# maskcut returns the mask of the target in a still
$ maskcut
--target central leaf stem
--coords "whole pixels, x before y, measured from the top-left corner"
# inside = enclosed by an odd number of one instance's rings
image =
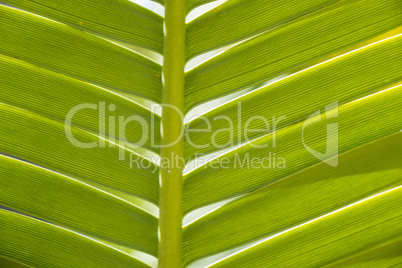
[[[184,93],[184,74],[185,52],[185,0],[166,0],[165,9],[165,31],[164,52],[163,71],[164,85],[163,90],[162,125],[163,129],[162,142],[164,146],[161,150],[161,179],[160,202],[160,219],[159,268],[175,268],[181,267],[182,225],[182,196],[183,180],[182,175],[183,165],[181,160],[183,156],[183,143],[182,130],[183,126],[182,117]]]

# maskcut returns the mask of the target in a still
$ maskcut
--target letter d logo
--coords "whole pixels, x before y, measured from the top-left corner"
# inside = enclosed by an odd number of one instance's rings
[[[302,130],[302,139],[304,147],[315,157],[320,160],[334,167],[338,166],[338,123],[327,124],[326,141],[326,153],[321,153],[307,146],[304,140],[304,129],[308,126],[321,121],[321,115],[320,117],[321,110],[318,110],[307,118],[303,125]],[[326,119],[338,117],[338,100],[325,107],[325,115]]]

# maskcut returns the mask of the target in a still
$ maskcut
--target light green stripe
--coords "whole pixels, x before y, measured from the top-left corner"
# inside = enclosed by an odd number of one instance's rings
[[[182,255],[182,215],[183,164],[173,164],[176,159],[183,159],[183,136],[182,138],[183,121],[181,115],[183,111],[184,97],[184,72],[185,52],[184,48],[185,42],[185,0],[166,0],[165,15],[165,24],[166,34],[164,46],[164,68],[163,72],[164,80],[163,96],[162,119],[163,132],[162,139],[161,160],[168,160],[170,164],[167,166],[161,163],[160,174],[160,201],[159,206],[160,212],[159,216],[160,224],[159,233],[160,235],[158,261],[158,268],[177,268],[181,267]]]

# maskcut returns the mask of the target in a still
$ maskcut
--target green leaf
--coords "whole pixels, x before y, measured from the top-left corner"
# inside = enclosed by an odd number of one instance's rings
[[[392,85],[402,80],[400,66],[402,54],[400,48],[402,44],[402,34],[359,49],[301,71],[250,93],[242,96],[203,115],[204,118],[199,118],[187,124],[190,129],[207,129],[205,119],[211,123],[211,131],[197,132],[190,132],[188,140],[197,145],[211,145],[204,148],[199,148],[189,143],[185,145],[186,157],[191,157],[195,154],[215,151],[227,147],[230,141],[234,145],[240,142],[248,141],[275,130],[274,125],[280,128],[304,119],[317,110],[332,102],[337,101],[341,104],[372,94]],[[218,119],[218,116],[230,118],[233,126],[231,132],[221,130],[229,127],[227,119]],[[269,122],[269,131],[266,126],[266,121],[255,119],[251,120],[254,116],[265,117]],[[244,128],[262,130],[258,132],[244,134]],[[241,110],[239,113],[239,102],[241,102]],[[250,124],[246,125],[248,119]],[[214,139],[216,146],[212,143]]]
[[[187,0],[185,4],[186,4],[186,12],[188,13],[195,8],[215,1],[216,0]]]
[[[125,48],[83,31],[37,16],[5,6],[0,5],[0,20],[1,28],[0,53],[8,56],[17,58],[48,69],[55,71],[98,85],[148,98],[159,103],[161,99],[161,66],[153,61]]]
[[[207,255],[221,251],[280,232],[349,204],[399,185],[402,183],[402,169],[399,158],[402,153],[402,132],[393,134],[339,155],[339,165],[336,169],[326,163],[322,162],[276,181],[260,189],[229,203],[210,213],[184,228],[184,248],[188,261]]]
[[[186,75],[185,103],[187,111],[201,103],[263,82],[280,75],[293,72],[307,64],[332,54],[364,40],[371,38],[387,30],[399,26],[401,19],[400,4],[393,0],[378,1],[372,0],[352,1],[347,4],[327,8],[326,12],[320,12],[269,31],[236,46],[189,71]]]
[[[402,261],[402,257],[400,253],[402,246],[402,237],[398,238],[362,252],[357,253],[353,255],[335,262],[329,265],[325,266],[326,268],[345,267],[355,268],[356,267],[366,267],[370,266],[375,267],[397,267]]]
[[[157,251],[157,219],[139,208],[125,201],[78,181],[34,165],[4,156],[0,156],[0,204],[67,228],[93,236],[107,239],[113,242],[132,247],[156,255]]]
[[[312,266],[322,267],[338,260],[368,249],[391,240],[400,235],[402,231],[401,222],[400,200],[402,196],[402,188],[398,187],[373,197],[362,200],[350,206],[337,210],[273,237],[244,250],[210,267],[230,267],[234,265],[258,267],[275,267],[279,266],[290,267],[297,266],[301,267]],[[385,262],[387,268],[391,266],[392,258],[389,263]]]
[[[158,167],[152,163],[131,151],[106,141],[105,147],[85,148],[78,147],[68,140],[66,136],[63,123],[58,122],[28,111],[6,105],[1,103],[0,131],[2,139],[0,141],[0,151],[7,154],[23,159],[72,177],[98,183],[146,198],[152,202],[157,203],[158,197]],[[99,142],[99,137],[78,128],[72,126],[72,133],[75,139],[83,143]],[[145,169],[133,164],[130,168],[130,159],[138,160],[144,162]],[[124,161],[119,160],[119,153],[124,153],[126,157]]]
[[[14,268],[24,268],[31,267],[26,265],[25,265],[21,263],[8,259],[0,256],[0,263],[1,267]]]
[[[262,137],[253,142],[253,146],[264,146],[266,147],[254,148],[247,144],[219,156],[215,163],[199,167],[185,176],[184,189],[184,210],[187,212],[195,208],[215,202],[256,189],[315,164],[321,161],[307,151],[306,146],[320,152],[325,152],[327,140],[326,125],[339,121],[339,153],[345,152],[356,147],[396,132],[401,129],[400,120],[402,113],[402,91],[400,86],[385,90],[374,95],[343,105],[339,107],[339,117],[318,122],[306,128],[303,135],[303,121]],[[277,162],[269,168],[268,161],[263,165],[251,166],[251,160],[255,158],[262,159],[275,157]],[[225,168],[216,168],[216,164],[220,159],[226,159]],[[336,152],[326,158],[335,156]],[[320,118],[320,113],[315,117]],[[330,152],[334,149],[330,147]],[[271,146],[275,143],[276,147]]]
[[[123,116],[125,119],[135,115],[139,116],[148,123],[148,132],[153,133],[155,144],[158,144],[160,139],[160,117],[132,101],[113,92],[67,76],[41,68],[25,62],[4,56],[0,55],[0,85],[3,90],[0,91],[0,97],[2,102],[28,110],[59,121],[64,122],[68,114],[76,107],[85,103],[90,104],[97,105],[96,109],[83,108],[73,114],[72,123],[76,126],[94,133],[103,134],[112,141],[118,140],[119,136],[126,135],[128,141],[136,142],[141,141],[143,134],[139,129],[140,125],[133,122],[126,124],[125,134],[118,128],[119,116]],[[158,150],[152,146],[150,137],[144,144],[145,148],[155,151]],[[113,117],[115,121],[114,126],[112,124],[109,116]],[[100,127],[101,121],[104,121],[104,126]],[[115,111],[111,111],[110,107],[114,107]]]
[[[75,267],[79,268],[98,267],[149,267],[149,266],[126,254],[110,247],[62,228],[41,221],[4,210],[0,210],[0,238],[1,244],[0,251],[0,255],[13,260],[36,267]]]
[[[264,0],[248,0],[246,5],[243,0],[232,0],[226,2],[219,7],[209,11],[192,21],[187,26],[186,55],[188,59],[200,54],[203,52],[212,50],[242,40],[277,26],[283,23],[305,15],[329,5],[337,2],[339,0],[309,0],[305,1],[289,0],[283,0],[268,2]]]
[[[106,0],[96,1],[80,0],[72,2],[61,0],[43,0],[39,1],[29,0],[5,0],[3,2],[25,10],[69,25],[78,28],[111,38],[154,50],[161,53],[163,44],[163,18],[141,6],[129,1],[119,0]]]
[[[153,267],[158,257],[158,268],[175,268],[188,266],[229,267],[388,267],[400,265],[401,233],[399,202],[401,195],[401,125],[402,109],[400,33],[401,5],[397,0],[304,0],[235,0],[214,2],[210,0],[153,0],[164,6],[164,18],[145,8],[159,5],[148,1],[126,0],[7,0],[0,8],[0,227],[0,267],[21,264],[32,267]],[[200,153],[211,153],[200,166],[196,160],[194,169],[182,174],[187,160]],[[205,116],[185,122],[178,112],[197,113]],[[202,14],[191,10],[208,3],[214,8]],[[196,18],[186,24],[186,16],[191,12]],[[199,63],[186,72],[184,63],[192,59],[188,66]],[[213,124],[208,132],[204,118]],[[151,215],[159,209],[159,218]],[[153,103],[158,109],[150,112]],[[193,146],[209,144],[206,148]]]

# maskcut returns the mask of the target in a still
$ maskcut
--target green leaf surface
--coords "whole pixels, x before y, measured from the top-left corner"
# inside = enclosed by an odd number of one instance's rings
[[[187,14],[195,8],[215,1],[216,0],[186,0],[184,4],[185,4],[186,11],[186,15]],[[151,0],[164,5],[165,5],[166,1],[167,0]]]
[[[184,228],[184,250],[188,261],[207,255],[232,248],[287,229],[359,200],[402,184],[402,167],[399,159],[402,154],[402,133],[398,132],[394,134],[347,152],[339,156],[339,165],[335,168],[323,162],[279,180],[256,191],[229,203],[199,219]]]
[[[157,204],[159,187],[158,176],[158,167],[135,153],[106,141],[104,148],[97,146],[93,148],[82,148],[78,147],[68,140],[66,136],[63,123],[52,120],[31,112],[7,105],[1,103],[0,110],[2,115],[0,119],[0,151],[7,154],[26,160],[47,168],[75,178],[91,181],[137,195]],[[72,126],[72,133],[76,140],[85,143],[99,142],[99,137],[78,128]],[[135,164],[130,166],[131,159],[143,162],[144,168]],[[125,161],[119,160],[119,151],[125,154]]]
[[[186,56],[189,59],[203,52],[209,51],[235,42],[240,41],[274,27],[285,22],[307,14],[311,12],[337,2],[339,0],[309,0],[305,1],[291,0],[265,1],[267,0],[231,0],[224,3],[219,7],[211,10],[187,24]]]
[[[10,268],[31,268],[32,266],[25,265],[21,263],[14,261],[4,257],[0,256],[0,265],[1,267]]]
[[[328,265],[324,266],[326,268],[347,267],[350,268],[355,268],[374,267],[378,268],[397,267],[402,263],[402,254],[399,253],[402,251],[402,237],[400,237],[365,251],[359,252],[354,255],[348,257],[340,260]]]
[[[0,156],[0,204],[50,222],[91,236],[95,236],[156,255],[157,251],[157,233],[158,219],[139,208],[123,200],[83,183],[34,165],[4,156]]]
[[[402,80],[400,69],[402,62],[402,53],[400,48],[402,44],[402,34],[392,37],[342,55],[289,76],[271,84],[244,95],[205,114],[203,118],[196,119],[189,123],[188,127],[192,129],[207,129],[206,121],[211,123],[211,131],[189,133],[188,138],[193,144],[189,142],[185,145],[186,157],[191,157],[195,154],[209,152],[227,147],[230,143],[235,144],[256,138],[273,131],[275,124],[277,129],[305,118],[319,109],[332,102],[337,101],[341,104],[357,99],[381,90]],[[219,117],[229,117],[233,126],[232,131],[224,131],[229,127],[228,120]],[[245,128],[261,130],[260,131],[244,133]],[[202,148],[193,145],[209,145]],[[265,121],[254,116],[263,117]],[[269,130],[266,125],[268,119]],[[239,102],[241,102],[241,107],[239,110]]]
[[[123,267],[132,268],[149,267],[149,266],[126,254],[103,244],[57,226],[11,212],[0,209],[0,243],[0,255],[13,260],[35,267],[61,267],[69,268],[73,267],[80,268],[99,268],[108,267],[112,268]]]
[[[186,7],[186,12],[188,13],[195,8],[200,6],[216,1],[214,0],[187,0],[185,1]]]
[[[106,87],[144,97],[157,102],[161,101],[161,66],[153,61],[125,48],[83,31],[25,12],[5,6],[0,5],[0,36],[0,53],[8,56],[17,58],[48,69],[55,71],[101,86]]]
[[[330,55],[347,47],[372,37],[400,25],[401,17],[401,4],[393,0],[378,1],[374,0],[363,0],[359,1],[351,1],[346,4],[327,8],[321,12],[298,20],[293,23],[271,30],[234,47],[223,53],[214,57],[203,64],[189,71],[186,75],[185,103],[187,111],[201,103],[258,84],[285,73],[289,73],[303,65]]]
[[[0,55],[0,99],[4,103],[23,108],[53,119],[64,122],[70,112],[74,111],[75,107],[81,107],[80,110],[74,113],[72,118],[72,124],[79,127],[90,131],[98,135],[104,135],[114,141],[124,134],[128,141],[135,142],[141,141],[144,133],[153,133],[155,144],[159,144],[160,138],[160,117],[132,101],[105,89],[100,88],[85,82],[54,72],[41,68],[19,60]],[[143,130],[141,125],[134,121],[126,124],[125,132],[119,129],[119,116],[124,117],[125,120],[132,116],[138,116],[147,122],[148,128]],[[159,151],[151,145],[151,140],[149,137],[143,147],[155,151]],[[83,108],[81,104],[87,104],[96,105],[97,109],[87,108]],[[116,108],[112,112],[110,107]],[[114,122],[114,127],[110,122]],[[104,122],[103,126],[99,125]],[[112,117],[114,121],[109,118]]]
[[[391,88],[365,98],[345,104],[339,107],[339,116],[311,124],[303,130],[305,122],[300,122],[255,140],[252,145],[246,144],[220,156],[211,163],[196,169],[186,175],[184,185],[184,204],[186,212],[198,207],[257,189],[284,177],[292,174],[319,162],[335,156],[338,152],[342,153],[359,146],[396,132],[401,129],[400,119],[402,115],[402,91],[400,86]],[[338,121],[339,133],[337,139],[331,139],[331,133],[327,133],[327,124],[336,124]],[[319,159],[312,155],[307,149],[308,148],[320,153],[329,152],[326,156]],[[262,160],[266,162],[254,165],[252,159]],[[327,148],[327,138],[335,142]],[[275,164],[269,164],[268,158],[275,158]],[[321,119],[321,114],[317,114],[312,120]],[[220,167],[221,159],[227,159]],[[334,150],[338,144],[340,149]]]
[[[5,0],[0,9],[0,267],[21,264],[31,267],[57,268],[62,267],[148,267],[156,264],[161,268],[185,267],[199,261],[205,266],[211,259],[237,252],[207,267],[396,267],[402,263],[401,251],[402,137],[401,36],[399,27],[402,16],[402,6],[399,0],[232,0],[215,2],[211,0],[152,0],[164,6],[164,18],[144,7],[163,9],[158,4],[140,0]],[[147,109],[152,103],[172,105],[184,113],[201,111],[203,117],[192,119],[183,125],[183,120],[174,110],[162,105],[162,117]],[[185,24],[189,11],[208,3],[216,6]],[[194,169],[183,172],[183,165],[195,155],[205,162],[195,162]],[[186,72],[184,63],[196,56],[201,62]],[[188,136],[177,138],[183,128],[202,131],[187,132]],[[157,155],[171,163],[155,164]],[[160,149],[158,145],[175,141],[173,146]],[[142,209],[156,212],[159,208],[159,219]],[[192,222],[183,227],[183,215]],[[192,216],[207,213],[196,220]],[[214,153],[205,158],[199,154]],[[71,121],[71,112],[78,108]],[[163,67],[159,62],[163,53]]]
[[[402,233],[400,202],[402,195],[402,187],[398,187],[374,197],[363,200],[353,205],[341,209],[285,232],[240,252],[209,267],[231,267],[235,266],[248,267],[323,267],[357,252],[361,252],[391,240],[398,236]],[[389,263],[385,260],[386,267],[391,267],[392,258]]]
[[[81,0],[72,1],[58,0],[43,0],[39,1],[31,0],[4,0],[3,2],[25,10],[69,25],[84,30],[107,37],[154,50],[160,53],[162,52],[163,36],[163,18],[141,6],[132,2],[124,0],[103,0],[99,1]]]

